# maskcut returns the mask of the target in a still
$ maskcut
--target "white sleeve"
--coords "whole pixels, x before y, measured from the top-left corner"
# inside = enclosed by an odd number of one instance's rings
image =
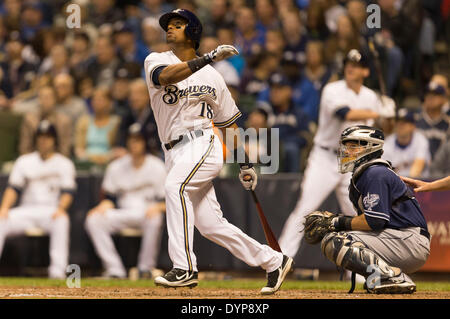
[[[145,72],[146,79],[150,87],[152,87],[159,88],[160,86],[155,85],[152,80],[153,72],[155,69],[161,66],[166,66],[170,64],[164,57],[164,55],[160,53],[152,52],[154,53],[149,54],[145,60],[144,62]]]
[[[214,116],[213,121],[215,126],[219,128],[228,126],[234,123],[242,114],[239,110],[228,89],[222,77],[219,75],[218,79],[220,89],[218,93],[218,104],[214,112]]]
[[[63,165],[63,169],[60,178],[61,176],[61,181],[60,188],[61,186],[61,191],[65,191],[72,192],[76,190],[76,183],[75,179],[76,175],[76,171],[74,165],[69,159],[65,159],[66,163]]]
[[[338,90],[334,89],[337,87],[335,86],[328,86],[328,85],[324,87],[321,99],[322,100],[321,107],[324,107],[328,113],[332,115],[336,113],[336,111],[340,109],[345,107],[349,107],[348,102],[343,95],[342,92],[338,92]]]
[[[119,189],[119,188],[115,182],[114,173],[114,166],[112,162],[111,164],[107,166],[102,183],[102,189],[105,193],[113,195],[116,195]]]
[[[431,157],[429,149],[429,142],[427,138],[422,134],[420,132],[416,131],[415,133],[417,137],[419,142],[417,143],[418,147],[417,153],[416,154],[416,158],[425,160],[428,164],[431,160]]]
[[[9,186],[14,187],[12,188],[22,189],[25,187],[26,183],[26,178],[24,173],[24,169],[25,167],[22,159],[20,157],[15,163],[10,174],[8,182]]]

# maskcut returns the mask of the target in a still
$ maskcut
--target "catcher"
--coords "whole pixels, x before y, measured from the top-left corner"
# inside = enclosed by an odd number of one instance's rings
[[[430,237],[425,219],[417,202],[412,193],[393,170],[389,162],[381,159],[383,151],[384,135],[382,131],[368,126],[352,126],[343,131],[340,138],[338,157],[338,164],[340,173],[353,172],[350,187],[350,198],[359,216],[352,217],[317,211],[305,216],[305,240],[312,245],[321,241],[321,249],[325,256],[339,267],[353,272],[351,293],[355,283],[355,272],[366,278],[365,287],[369,293],[413,293],[417,287],[406,273],[413,273],[424,265],[429,255],[430,247]]]

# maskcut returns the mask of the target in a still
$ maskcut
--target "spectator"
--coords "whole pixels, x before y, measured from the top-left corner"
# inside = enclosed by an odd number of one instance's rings
[[[105,165],[113,158],[112,147],[116,139],[117,131],[120,120],[118,116],[111,114],[113,101],[108,88],[100,87],[95,89],[92,99],[93,115],[84,115],[77,121],[75,135],[75,155],[78,160],[88,162],[99,165]]]
[[[440,146],[435,155],[433,160],[430,165],[430,175],[433,179],[437,178],[441,178],[450,175],[450,139],[447,139],[445,143]]]
[[[48,73],[53,77],[59,74],[64,73],[69,73],[69,55],[67,50],[63,44],[58,44],[53,46],[47,59],[43,61],[39,70],[40,74],[44,73]]]
[[[135,35],[131,26],[125,23],[120,21],[114,25],[114,41],[116,46],[118,50],[118,55],[121,60],[129,63],[133,62],[138,64],[143,65],[145,59],[150,52],[140,40],[136,39]]]
[[[433,75],[430,81],[431,82],[436,83],[440,85],[444,88],[446,92],[446,96],[447,100],[443,107],[443,112],[445,112],[449,117],[450,115],[450,105],[449,98],[450,94],[449,89],[448,80],[446,76],[441,74],[437,74]]]
[[[172,11],[174,9],[173,5],[161,0],[142,0],[139,7],[141,11],[141,16],[144,17],[150,17],[158,19],[163,13]]]
[[[20,128],[22,120],[22,115],[12,112],[11,108],[12,108],[10,100],[8,99],[2,91],[0,91],[0,139],[2,147],[0,154],[0,168],[2,168],[3,164],[14,161],[19,155],[18,148],[20,132]]]
[[[143,20],[141,24],[142,40],[145,46],[151,51],[155,51],[154,46],[160,43],[165,41],[164,34],[161,28],[157,19],[155,18],[148,17]]]
[[[301,150],[306,144],[305,135],[308,131],[308,118],[302,111],[294,106],[292,102],[292,89],[291,84],[285,76],[280,73],[276,73],[271,76],[269,81],[270,85],[270,102],[271,108],[264,106],[268,111],[268,118],[267,122],[269,127],[279,129],[280,147],[280,156],[282,163],[282,172],[300,172],[300,155]]]
[[[285,41],[283,32],[279,29],[271,29],[266,31],[265,36],[265,50],[278,56],[280,61],[282,57],[286,46],[286,41]]]
[[[97,28],[105,24],[114,24],[115,22],[123,20],[124,16],[121,10],[115,6],[116,0],[93,0],[90,9],[88,10],[89,14],[87,22],[94,24]]]
[[[324,41],[329,35],[329,31],[325,22],[325,11],[323,6],[320,0],[311,0],[307,9],[307,14],[306,27],[308,32],[309,38]]]
[[[120,61],[116,54],[115,48],[113,42],[109,36],[100,36],[97,40],[95,46],[95,51],[94,55],[87,64],[87,73],[94,81],[94,86],[108,86],[112,85],[113,81],[113,77],[116,70],[119,67]]]
[[[49,86],[44,86],[38,90],[38,113],[32,113],[30,112],[25,114],[21,127],[20,141],[19,146],[19,151],[21,155],[35,151],[35,134],[41,121],[46,120],[55,127],[57,136],[58,143],[56,145],[56,151],[61,154],[67,157],[71,157],[72,143],[72,125],[68,116],[56,111],[56,95],[53,87]]]
[[[263,108],[257,108],[250,113],[246,122],[246,127],[255,129],[256,133],[256,136],[250,135],[250,139],[245,141],[245,150],[249,156],[250,162],[254,163],[258,163],[260,165],[269,165],[272,163],[264,161],[262,157],[271,155],[271,131],[268,125],[268,112]]]
[[[259,29],[262,33],[266,33],[268,30],[280,28],[280,22],[277,16],[277,11],[275,5],[275,0],[255,0],[255,10],[257,18],[256,28]]]
[[[30,0],[31,1],[24,1],[22,9],[21,18],[21,32],[26,42],[31,41],[37,32],[48,25],[44,19],[43,13],[44,7],[41,3]]]
[[[329,82],[332,75],[331,71],[324,62],[324,48],[322,42],[318,41],[309,41],[306,47],[306,64],[301,74],[300,82],[294,87],[294,94],[293,99],[296,105],[300,107],[307,115],[310,120],[316,123],[318,122],[318,115],[321,92],[324,86]]]
[[[244,71],[244,73],[241,79],[240,93],[252,96],[256,99],[260,93],[262,91],[268,88],[268,84],[267,82],[271,74],[278,68],[279,62],[279,58],[275,55],[268,52],[264,51],[259,54],[255,56]]]
[[[129,95],[128,102],[132,112],[129,115],[122,118],[120,125],[116,149],[115,150],[115,156],[121,156],[126,154],[126,138],[129,127],[134,123],[140,123],[147,137],[148,148],[151,153],[158,156],[161,155],[161,143],[158,136],[155,118],[152,110],[149,104],[149,95],[145,80],[140,78],[131,82],[129,88]]]
[[[231,28],[233,25],[233,18],[232,13],[229,9],[229,0],[212,0],[209,6],[208,14],[205,18],[206,21],[203,25],[203,32],[204,36],[216,36],[218,29],[223,28]]]
[[[24,43],[19,32],[17,31],[10,31],[6,45],[6,59],[0,65],[0,90],[2,90],[8,98],[16,97],[20,93],[28,89],[35,75],[35,66],[25,61],[22,56],[22,52],[24,47]]]
[[[112,96],[114,101],[113,112],[115,114],[122,118],[130,116],[131,110],[128,102],[129,94],[129,87],[132,80],[140,77],[141,66],[132,63],[125,64],[116,71],[114,83],[112,89]]]
[[[286,46],[284,51],[284,55],[283,57],[287,60],[293,60],[302,67],[305,62],[305,54],[306,44],[308,40],[308,35],[301,21],[300,16],[298,11],[291,11],[284,14],[282,22],[282,28],[286,42]]]
[[[431,157],[429,150],[429,144],[427,138],[421,133],[416,130],[414,115],[412,112],[408,112],[405,108],[398,111],[398,120],[395,126],[395,133],[387,137],[383,148],[384,150],[383,158],[391,162],[396,172],[400,175],[415,178],[426,177],[429,173],[429,168]]]
[[[448,116],[444,113],[443,108],[447,101],[445,87],[434,82],[430,82],[426,89],[425,98],[422,107],[422,111],[417,122],[417,126],[420,130],[427,138],[429,142],[431,156],[434,158],[435,153],[448,137],[450,126],[450,121]]]
[[[15,162],[8,181],[8,186],[4,192],[0,208],[0,255],[3,248],[5,239],[9,236],[23,234],[28,228],[39,227],[50,235],[49,253],[51,262],[47,272],[50,278],[64,279],[69,258],[69,217],[67,212],[73,200],[73,195],[76,190],[75,175],[75,169],[72,162],[67,158],[56,152],[56,130],[47,120],[40,123],[36,136],[36,145],[37,151],[29,154],[23,155]],[[21,194],[19,206],[12,208]]]
[[[235,43],[234,43],[238,50],[246,59],[253,55],[260,53],[265,44],[264,37],[264,33],[260,30],[256,29],[256,21],[255,14],[252,8],[248,7],[243,7],[238,10],[237,15],[235,19],[236,26],[235,35]]]
[[[22,1],[20,0],[5,0],[2,5],[1,10],[1,15],[5,17],[5,26],[10,30],[16,30],[20,29],[20,24],[22,8]]]
[[[79,97],[75,95],[74,89],[74,79],[68,74],[63,73],[56,76],[53,81],[58,103],[57,110],[70,118],[73,126],[74,126],[77,121],[80,117],[88,112],[87,106],[84,100]]]
[[[326,62],[332,65],[335,72],[341,74],[342,74],[343,70],[343,63],[345,55],[352,49],[357,49],[359,52],[361,49],[360,39],[358,32],[354,26],[352,21],[348,15],[340,15],[337,21],[337,32],[327,39],[325,46],[327,48],[325,56]]]
[[[75,79],[80,80],[86,72],[86,67],[90,57],[91,53],[91,42],[89,37],[87,33],[83,32],[76,32],[74,36],[73,42],[71,48],[71,53],[68,64],[70,69],[71,75],[72,73]]]
[[[351,0],[347,2],[346,6],[347,10],[347,13],[354,25],[356,30],[359,31],[359,34],[365,37],[369,36],[370,29],[367,28],[367,21],[366,4],[361,0]]]
[[[150,279],[152,270],[156,265],[160,244],[162,226],[164,218],[165,204],[164,199],[165,167],[161,159],[146,153],[146,136],[142,133],[140,124],[136,123],[130,127],[127,140],[128,154],[108,165],[103,181],[102,188],[106,196],[101,202],[88,213],[85,224],[86,229],[106,270],[103,276],[126,278],[126,270],[115,247],[111,235],[127,227],[141,229],[143,233],[138,261],[139,279]]]

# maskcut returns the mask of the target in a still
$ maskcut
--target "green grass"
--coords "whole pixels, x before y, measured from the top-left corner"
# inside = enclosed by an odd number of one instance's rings
[[[349,282],[331,281],[302,281],[286,280],[283,284],[283,290],[347,290],[351,287]],[[247,279],[235,279],[233,280],[216,281],[212,280],[203,280],[199,282],[199,288],[236,289],[259,289],[265,285],[265,280]],[[53,280],[44,278],[0,277],[0,286],[23,287],[66,287],[66,282],[63,280]],[[155,287],[153,280],[129,281],[131,280],[108,280],[88,278],[81,278],[81,284],[82,288],[95,287],[123,287],[132,288]],[[450,291],[450,282],[416,282],[418,291]],[[358,284],[356,289],[362,289],[362,284]]]

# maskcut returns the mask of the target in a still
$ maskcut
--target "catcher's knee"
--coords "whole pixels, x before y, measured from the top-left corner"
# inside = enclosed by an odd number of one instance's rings
[[[343,232],[331,232],[324,237],[321,244],[322,251],[327,258],[338,266],[345,269],[355,272],[367,278],[376,269],[381,277],[387,278],[396,275],[396,271],[374,252],[366,247],[364,244],[353,239],[350,234]]]

